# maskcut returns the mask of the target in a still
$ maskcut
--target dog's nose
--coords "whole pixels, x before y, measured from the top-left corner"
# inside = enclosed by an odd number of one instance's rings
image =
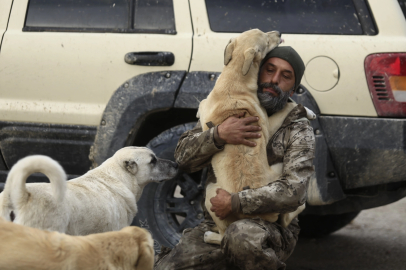
[[[275,31],[278,37],[281,37],[282,34],[278,31]]]
[[[179,165],[175,162],[174,161],[173,167],[176,169],[178,169]]]

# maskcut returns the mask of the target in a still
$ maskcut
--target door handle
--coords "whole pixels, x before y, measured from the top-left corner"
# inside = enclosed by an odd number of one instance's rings
[[[124,59],[127,64],[135,65],[150,66],[170,66],[174,64],[175,58],[174,54],[170,52],[130,52],[125,55]]]

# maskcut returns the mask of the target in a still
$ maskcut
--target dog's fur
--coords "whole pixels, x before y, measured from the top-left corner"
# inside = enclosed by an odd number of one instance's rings
[[[215,125],[220,124],[229,117],[241,113],[245,113],[245,117],[254,116],[260,117],[258,123],[261,128],[261,137],[254,140],[257,144],[254,148],[243,145],[236,145],[226,144],[224,150],[213,156],[212,165],[217,179],[217,183],[210,183],[207,187],[205,205],[208,211],[217,225],[220,235],[213,238],[213,234],[208,233],[205,238],[206,242],[218,244],[222,237],[227,226],[238,219],[249,218],[253,216],[239,215],[231,215],[222,221],[210,210],[211,206],[210,199],[216,196],[216,189],[221,188],[231,193],[239,192],[246,186],[253,188],[261,187],[278,178],[282,172],[282,163],[269,167],[267,160],[266,149],[267,142],[279,128],[288,114],[297,104],[288,103],[285,108],[269,117],[264,108],[260,106],[257,94],[258,87],[257,82],[260,63],[267,53],[280,44],[280,35],[276,32],[264,33],[257,29],[253,29],[245,32],[236,38],[231,39],[225,50],[224,68],[213,89],[206,99],[200,103],[198,114],[204,130],[208,129],[205,124],[210,121]],[[287,226],[294,217],[304,209],[304,204],[296,212],[282,216],[282,225]],[[272,223],[278,219],[279,213],[263,214],[259,216]]]
[[[5,270],[24,270],[28,269],[37,270],[53,269],[66,270],[78,269],[85,270],[97,269],[132,270],[136,269],[143,270],[153,270],[154,258],[153,241],[148,231],[138,227],[126,227],[119,231],[102,233],[85,236],[70,236],[62,233],[45,231],[12,223],[0,218],[0,269]]]
[[[137,202],[146,184],[153,181],[161,181],[173,178],[177,173],[177,164],[168,160],[158,159],[152,151],[144,147],[126,147],[119,150],[110,158],[98,167],[75,179],[66,181],[66,175],[62,168],[57,162],[46,156],[29,156],[16,163],[10,171],[3,191],[0,195],[0,216],[9,221],[11,210],[15,215],[15,223],[41,229],[62,232],[72,235],[84,235],[122,229],[124,227],[130,225],[137,212]],[[50,183],[36,183],[26,184],[26,177],[35,172],[39,172],[44,174],[50,179]]]

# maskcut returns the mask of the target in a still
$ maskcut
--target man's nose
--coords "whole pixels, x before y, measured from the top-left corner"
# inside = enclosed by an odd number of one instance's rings
[[[277,85],[278,85],[279,81],[279,75],[276,71],[272,76],[271,79],[271,83]]]

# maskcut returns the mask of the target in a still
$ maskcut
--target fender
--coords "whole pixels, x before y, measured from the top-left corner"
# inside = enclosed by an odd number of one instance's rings
[[[334,167],[329,148],[325,137],[323,128],[320,122],[320,111],[315,100],[309,91],[301,84],[292,97],[292,99],[312,110],[317,115],[316,119],[311,121],[311,124],[314,130],[316,146],[315,151],[315,158],[313,163],[315,167],[315,174],[310,180],[307,191],[307,204],[316,206],[317,205],[327,205],[346,198],[341,186],[340,180]]]
[[[324,205],[339,201],[345,198],[337,173],[333,165],[330,153],[324,134],[323,129],[319,122],[320,111],[315,100],[309,91],[301,84],[292,99],[310,109],[317,114],[317,118],[311,122],[313,128],[315,133],[316,146],[314,163],[316,172],[310,181],[307,191],[307,203],[310,205]],[[199,71],[188,73],[180,89],[174,105],[175,108],[180,108],[197,109],[201,100],[205,99],[215,85],[216,79],[220,76],[220,72],[207,72]]]
[[[125,82],[114,92],[105,109],[99,126],[98,127],[94,143],[90,150],[89,158],[92,162],[94,168],[113,155],[118,150],[128,144],[128,140],[138,128],[145,117],[150,113],[171,108],[174,103],[176,94],[187,71],[166,71],[164,72],[154,72],[142,74],[134,77]]]
[[[176,99],[174,107],[177,108],[198,109],[201,100],[205,99],[210,92],[213,88],[217,79],[220,75],[220,72],[209,72],[200,71],[196,72],[192,72],[188,73],[180,89]]]

